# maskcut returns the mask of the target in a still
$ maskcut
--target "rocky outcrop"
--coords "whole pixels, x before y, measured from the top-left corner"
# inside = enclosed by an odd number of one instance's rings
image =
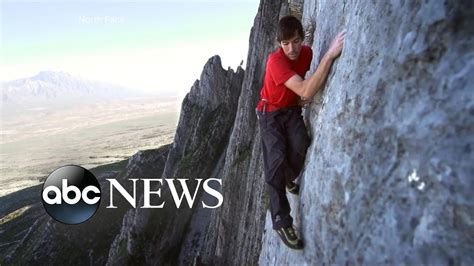
[[[310,73],[314,71],[334,35],[343,28],[348,30],[344,51],[333,67],[325,87],[305,114],[312,137],[312,143],[307,154],[300,197],[291,200],[298,226],[302,232],[306,245],[304,252],[294,252],[283,246],[272,231],[270,218],[267,214],[260,264],[358,264],[469,265],[474,263],[474,207],[473,188],[474,98],[472,92],[474,62],[473,33],[474,11],[472,3],[465,1],[403,1],[399,3],[346,1],[342,2],[322,1],[305,1],[303,18],[307,25],[310,19],[317,19],[313,48],[315,56]]]
[[[221,154],[225,149],[228,142],[230,131],[234,123],[236,108],[241,89],[244,72],[239,66],[235,73],[232,69],[224,70],[221,65],[220,56],[214,56],[208,60],[202,72],[200,79],[196,81],[184,99],[181,108],[180,117],[173,144],[168,157],[163,176],[165,178],[209,176]],[[199,169],[195,168],[199,165]]]
[[[188,178],[189,191],[195,192],[197,178],[206,179],[210,177],[219,177],[221,168],[218,162],[223,160],[229,137],[234,122],[237,103],[241,88],[244,71],[239,67],[235,73],[232,69],[223,70],[219,56],[213,56],[205,65],[200,79],[195,82],[190,91],[183,100],[179,121],[174,140],[168,155],[162,178]],[[203,242],[199,239],[204,237],[203,231],[207,226],[208,215],[203,215],[211,210],[203,210],[196,199],[193,210],[186,206],[178,208],[174,206],[170,192],[164,184],[161,191],[163,201],[169,203],[162,209],[137,209],[128,213],[123,220],[121,232],[115,240],[110,252],[108,261],[109,265],[129,263],[143,263],[150,264],[177,263],[179,257],[181,263],[190,263],[201,247],[191,247],[186,241]],[[192,221],[193,214],[201,218]],[[201,198],[202,188],[198,193],[198,198]]]

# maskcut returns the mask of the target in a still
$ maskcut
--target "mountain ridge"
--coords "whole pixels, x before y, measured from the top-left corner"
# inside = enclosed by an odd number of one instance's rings
[[[119,85],[113,85],[108,83],[93,81],[72,75],[66,72],[60,71],[42,71],[34,76],[1,83],[0,85],[2,96],[2,103],[6,105],[10,108],[29,107],[29,105],[40,106],[50,106],[77,103],[86,103],[119,99],[145,95],[141,92],[137,92]]]

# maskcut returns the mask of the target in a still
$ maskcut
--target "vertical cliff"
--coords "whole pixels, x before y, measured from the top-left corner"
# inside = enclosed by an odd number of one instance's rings
[[[343,54],[335,62],[323,91],[319,93],[305,115],[312,137],[312,143],[307,153],[300,197],[290,201],[306,245],[304,252],[294,252],[283,246],[272,231],[270,218],[267,214],[260,264],[306,263],[311,264],[358,264],[469,265],[474,263],[474,156],[472,150],[474,142],[474,98],[472,89],[474,68],[474,9],[472,1],[305,1],[303,19],[308,26],[315,19],[316,25],[312,47],[315,55],[310,72],[312,74],[334,35],[344,27],[348,31]]]
[[[214,56],[208,60],[203,69],[200,79],[195,82],[190,91],[183,100],[179,121],[174,140],[169,150],[163,172],[158,174],[163,178],[188,179],[187,185],[192,195],[196,189],[197,183],[196,179],[206,179],[210,177],[218,177],[231,130],[233,126],[244,73],[243,69],[239,67],[235,72],[230,69],[226,70],[222,68],[219,56]],[[162,186],[157,183],[153,190],[161,186],[161,197],[159,202],[151,204],[158,205],[165,201],[164,209],[131,209],[124,218],[120,234],[117,235],[111,247],[107,264],[111,265],[120,264],[176,264],[178,261],[185,264],[189,263],[197,254],[196,250],[200,248],[189,245],[189,241],[203,242],[200,238],[205,238],[202,233],[209,218],[209,209],[203,209],[200,203],[202,188],[200,188],[192,208],[188,207],[185,200],[178,209],[175,205],[170,192],[165,182]],[[192,220],[193,216],[200,217],[199,221]],[[180,195],[182,190],[178,184],[178,192]],[[139,204],[143,206],[143,196]]]
[[[225,264],[257,264],[261,244],[266,206],[266,200],[260,155],[261,151],[258,125],[256,123],[255,109],[263,79],[265,64],[268,55],[276,46],[275,40],[276,32],[274,25],[279,21],[280,14],[288,14],[288,5],[286,1],[262,0],[251,31],[249,42],[249,49],[246,69],[234,125],[227,148],[224,167],[221,175],[224,203],[220,208],[212,212],[211,222],[208,229],[203,251],[204,261],[208,263]]]

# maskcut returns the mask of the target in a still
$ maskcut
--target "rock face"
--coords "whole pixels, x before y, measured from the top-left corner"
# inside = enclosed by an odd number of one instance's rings
[[[305,114],[312,137],[312,143],[307,154],[300,198],[293,198],[290,202],[306,244],[304,252],[294,252],[283,246],[272,231],[270,218],[268,214],[259,264],[355,264],[470,265],[474,263],[474,156],[472,150],[474,142],[474,98],[472,89],[474,65],[473,41],[474,5],[468,1],[403,1],[399,2],[335,1],[305,1],[303,16],[305,24],[311,24],[311,19],[316,19],[316,29],[312,47],[315,55],[310,73],[314,72],[318,62],[339,30],[347,28],[346,43],[341,57],[336,60],[323,91],[319,93]]]

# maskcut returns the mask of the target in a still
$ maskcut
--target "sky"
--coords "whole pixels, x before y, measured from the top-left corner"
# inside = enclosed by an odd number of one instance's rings
[[[89,0],[75,1],[44,0],[30,1],[1,1],[0,81],[6,81],[33,76],[42,71],[63,71],[79,77],[121,85],[132,89],[152,92],[171,91],[181,94],[186,93],[199,76],[206,61],[213,55],[220,55],[225,69],[229,67],[235,70],[242,60],[246,62],[250,31],[258,8],[259,0],[239,0],[217,1],[181,0],[177,1],[147,0],[136,1],[110,0],[93,2]]]

